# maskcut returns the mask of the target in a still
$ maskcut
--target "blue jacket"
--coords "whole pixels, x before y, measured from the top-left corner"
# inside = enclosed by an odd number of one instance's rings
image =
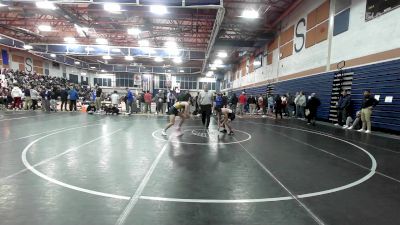
[[[351,101],[351,97],[350,95],[346,95],[347,96],[342,97],[344,96],[341,96],[338,103],[338,108],[341,109],[345,109],[347,110],[350,106]]]
[[[70,90],[68,94],[69,94],[70,98],[70,100],[77,100],[79,98],[78,93],[75,89],[71,89],[73,90]]]
[[[134,97],[132,92],[130,91],[128,91],[127,96],[127,101],[131,101],[129,102],[134,101]]]

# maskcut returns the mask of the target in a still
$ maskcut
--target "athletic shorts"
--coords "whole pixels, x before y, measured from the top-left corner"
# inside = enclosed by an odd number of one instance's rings
[[[232,122],[235,118],[235,114],[233,113],[228,113],[228,120],[229,118]]]
[[[172,105],[168,111],[168,114],[171,115],[179,116],[178,115],[179,111],[173,106]]]

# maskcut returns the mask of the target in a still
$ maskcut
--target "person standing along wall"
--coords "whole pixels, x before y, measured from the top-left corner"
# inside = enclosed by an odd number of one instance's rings
[[[364,93],[364,97],[362,102],[361,113],[362,128],[359,130],[358,131],[360,132],[371,133],[371,117],[373,109],[378,103],[378,102],[371,94],[370,90],[365,90]]]
[[[309,114],[307,115],[308,123],[306,124],[310,125],[311,124],[315,126],[316,117],[318,108],[321,104],[320,100],[317,98],[315,93],[313,93],[312,92],[311,97],[307,103],[306,108],[307,109],[309,110]]]
[[[302,119],[306,117],[304,115],[306,104],[306,98],[303,92],[301,91],[299,94],[299,95],[296,102],[297,108],[297,117]]]
[[[338,122],[334,125],[346,126],[346,120],[350,113],[351,98],[348,94],[346,90],[343,90],[337,104],[338,110],[338,116],[337,114]]]

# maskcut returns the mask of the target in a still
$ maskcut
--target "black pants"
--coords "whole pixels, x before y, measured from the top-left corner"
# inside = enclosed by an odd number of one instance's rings
[[[38,105],[38,100],[34,99],[32,99],[32,106],[31,106],[33,110],[36,110]]]
[[[69,106],[71,112],[73,110],[76,111],[77,111],[76,102],[76,100],[70,100],[70,108]]]
[[[63,111],[63,106],[65,109],[66,112],[67,110],[67,100],[61,100],[61,111]]]
[[[280,115],[281,119],[283,118],[282,115],[282,109],[280,108],[276,108],[275,110],[276,120],[278,117],[278,113]]]
[[[316,113],[316,110],[310,110],[310,113],[307,117],[308,123],[313,123],[311,124],[315,125],[316,115],[317,111]]]
[[[338,109],[338,117],[337,115],[338,120],[338,124],[342,126],[346,124],[347,114],[347,110],[345,109]]]
[[[206,125],[206,128],[208,128],[210,123],[211,109],[211,105],[201,105],[202,122],[205,127]]]

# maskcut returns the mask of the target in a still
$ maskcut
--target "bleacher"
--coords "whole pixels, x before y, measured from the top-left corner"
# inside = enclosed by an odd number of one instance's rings
[[[345,69],[346,73],[354,72],[351,91],[353,110],[353,114],[360,109],[364,90],[370,89],[373,95],[380,95],[379,104],[374,110],[372,118],[372,127],[386,130],[400,132],[400,60],[393,60],[385,62],[353,68]],[[334,72],[329,72],[311,76],[273,83],[274,89],[273,94],[284,94],[288,92],[294,94],[299,91],[304,91],[307,96],[315,92],[321,101],[321,105],[318,110],[318,120],[329,121],[329,116],[332,88],[332,84],[334,77]],[[267,85],[246,89],[247,95],[266,94]],[[385,103],[386,96],[393,96],[393,102],[389,103]],[[233,91],[239,95],[243,89]]]

